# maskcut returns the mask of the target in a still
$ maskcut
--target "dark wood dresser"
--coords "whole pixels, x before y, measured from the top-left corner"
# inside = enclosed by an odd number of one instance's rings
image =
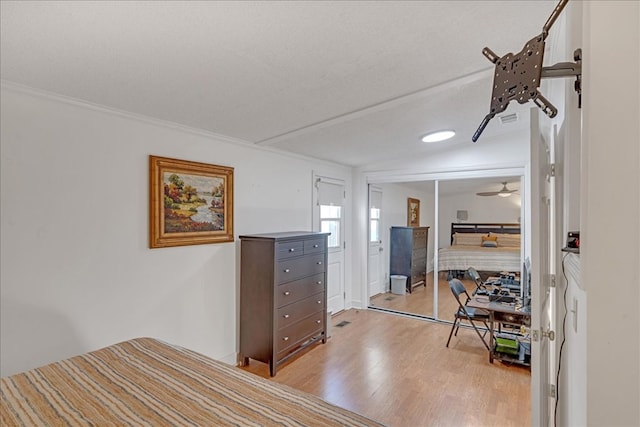
[[[390,275],[403,275],[408,277],[406,288],[408,294],[412,292],[413,287],[420,285],[426,286],[427,254],[428,233],[429,227],[412,227],[392,226],[390,232]]]
[[[302,349],[319,341],[326,342],[327,290],[326,284],[327,240],[329,233],[307,232],[281,232],[274,233],[240,236],[241,244],[240,340],[239,359],[241,364],[247,365],[250,358],[269,364],[271,376],[275,376],[278,365],[293,356]]]

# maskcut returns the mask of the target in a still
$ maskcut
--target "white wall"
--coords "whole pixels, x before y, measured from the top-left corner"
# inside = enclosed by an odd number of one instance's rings
[[[351,181],[349,169],[228,142],[216,136],[95,108],[3,84],[1,104],[1,320],[0,369],[3,376],[138,336],[150,336],[193,349],[215,358],[236,361],[239,242],[148,250],[148,158],[150,154],[234,167],[235,235],[262,232],[311,229],[312,169]]]
[[[640,1],[592,1],[584,3],[583,134],[581,183],[582,187],[580,221],[581,227],[581,272],[587,295],[586,378],[587,387],[586,406],[588,425],[629,426],[640,425],[640,296],[640,281],[637,272],[640,261],[640,167]]]
[[[581,287],[583,283],[581,276],[580,255],[559,252],[557,259],[556,320],[556,358],[561,364],[557,385],[558,403],[557,423],[561,426],[583,426],[587,424],[587,410],[586,406],[587,386],[586,366],[587,362],[587,295]],[[558,137],[555,142],[559,148],[556,163],[556,178],[558,182],[558,193],[556,198],[559,202],[557,220],[557,248],[564,247],[568,231],[580,230],[580,204],[581,190],[580,167],[582,109],[578,108],[578,97],[575,91],[573,78],[551,80],[555,85],[550,88],[549,95],[557,104],[559,111],[555,122],[558,126]],[[569,2],[564,12],[554,26],[559,36],[556,40],[546,62],[550,64],[572,60],[575,49],[584,46],[582,38],[582,2]],[[572,312],[577,306],[577,315]],[[560,344],[564,341],[560,355]]]
[[[509,197],[488,197],[478,196],[474,194],[454,194],[446,196],[441,194],[439,200],[439,224],[440,230],[438,242],[439,248],[451,245],[451,222],[455,223],[459,222],[466,223],[518,223],[521,216],[521,203],[519,194],[513,194]],[[465,221],[457,221],[457,210],[464,210],[468,211],[468,219]]]

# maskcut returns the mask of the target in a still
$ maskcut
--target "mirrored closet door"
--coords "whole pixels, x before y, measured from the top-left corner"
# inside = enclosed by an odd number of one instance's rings
[[[375,231],[376,242],[370,241],[370,257],[373,249],[377,249],[377,264],[369,266],[368,275],[378,272],[378,287],[369,286],[369,305],[373,308],[403,313],[422,317],[453,321],[457,303],[450,290],[448,280],[452,277],[459,277],[472,292],[476,285],[461,266],[478,261],[483,279],[494,273],[489,270],[503,270],[499,261],[495,264],[486,264],[481,256],[464,260],[439,259],[440,251],[451,247],[452,243],[465,243],[473,250],[483,251],[481,233],[472,233],[454,242],[458,228],[466,228],[481,224],[508,224],[517,227],[522,217],[521,176],[507,177],[458,179],[404,183],[376,184],[375,199],[370,193],[370,229]],[[425,270],[424,281],[406,270],[398,269],[398,263],[420,263],[422,254],[419,235],[423,231],[427,233],[424,264]],[[411,201],[418,201],[417,223],[412,223]],[[521,250],[519,246],[511,250],[514,254],[513,265],[520,265]],[[499,193],[506,185],[508,193]],[[407,232],[408,227],[414,227],[413,233]],[[402,261],[395,259],[398,253]],[[398,271],[406,273],[398,277]],[[499,251],[509,251],[500,247]]]
[[[379,226],[379,254],[381,286],[375,290],[369,287],[369,305],[378,309],[393,311],[427,317],[434,317],[434,305],[433,276],[427,272],[433,271],[433,238],[432,231],[435,218],[434,201],[434,181],[428,182],[377,184],[380,211],[371,208],[373,198],[370,190],[370,231]],[[370,260],[371,258],[371,245],[376,243],[370,241]],[[372,269],[371,263],[368,270],[371,275]],[[373,217],[379,213],[379,220]]]

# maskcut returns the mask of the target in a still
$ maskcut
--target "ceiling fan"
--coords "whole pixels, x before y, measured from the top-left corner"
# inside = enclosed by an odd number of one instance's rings
[[[509,190],[507,187],[507,182],[502,182],[503,186],[501,190],[498,191],[482,192],[475,193],[479,196],[493,196],[508,197],[513,193],[517,191],[518,190]]]

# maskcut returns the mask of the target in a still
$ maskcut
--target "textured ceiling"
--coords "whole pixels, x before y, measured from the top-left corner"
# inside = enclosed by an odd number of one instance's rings
[[[498,191],[502,189],[502,182],[507,182],[507,188],[510,190],[516,190],[516,195],[521,195],[521,177],[517,176],[505,177],[489,177],[465,179],[443,180],[439,181],[438,186],[438,190],[439,194],[448,196],[463,195],[472,196],[478,192]],[[434,192],[434,185],[433,181],[417,181],[413,182],[402,183],[402,185],[417,191],[425,191]]]
[[[122,110],[209,131],[223,136],[354,166],[442,150],[443,144],[423,145],[418,139],[431,129],[454,128],[459,133],[449,144],[470,144],[470,137],[490,107],[491,65],[480,53],[486,45],[500,55],[520,50],[525,41],[540,32],[556,1],[259,1],[255,2],[89,1],[49,2],[1,1],[1,78],[5,80]],[[528,129],[525,113],[522,120],[508,126],[492,120],[481,140]],[[523,109],[519,106],[510,106],[508,113]]]

